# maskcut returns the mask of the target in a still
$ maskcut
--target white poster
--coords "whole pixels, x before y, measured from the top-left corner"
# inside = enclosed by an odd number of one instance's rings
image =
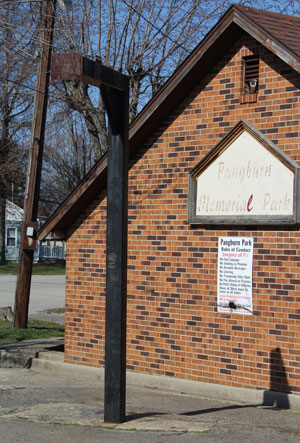
[[[220,237],[218,251],[218,312],[225,313],[234,313],[247,315],[251,315],[253,310],[252,305],[252,277],[253,255],[253,238],[241,237]]]

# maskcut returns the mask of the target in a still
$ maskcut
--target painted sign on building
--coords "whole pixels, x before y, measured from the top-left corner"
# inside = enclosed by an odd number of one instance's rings
[[[295,223],[299,219],[296,194],[298,190],[298,165],[289,158],[248,123],[241,121],[194,169],[190,175],[189,218],[190,223],[204,223],[208,222],[237,224],[242,223]]]

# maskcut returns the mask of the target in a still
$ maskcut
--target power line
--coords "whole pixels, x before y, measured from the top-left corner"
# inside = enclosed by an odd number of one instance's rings
[[[126,0],[121,0],[125,5],[132,10],[154,29],[159,33],[165,38],[169,40],[178,48],[180,48],[186,52],[190,52],[186,47],[179,42],[175,40],[168,34],[162,30],[163,26],[166,22],[160,27],[153,23],[132,5]],[[33,87],[27,85],[21,82],[14,80],[5,78],[0,75],[1,79],[23,87],[33,92],[39,92]],[[189,11],[185,12],[181,18],[181,22],[187,18],[190,12],[190,8]],[[60,95],[50,93],[49,95],[53,98],[61,98]],[[151,46],[145,49],[147,53],[154,51],[155,47],[151,50]],[[32,32],[36,33],[43,30],[37,27]],[[28,3],[25,1],[20,1],[13,2],[16,4],[23,3]],[[18,29],[28,29],[28,28],[20,25]],[[35,3],[41,3],[41,0],[35,0]],[[199,2],[194,4],[193,10],[197,6]],[[176,9],[176,14],[180,9],[181,5]],[[9,23],[5,24],[13,28],[13,25]],[[64,30],[64,28],[60,29],[56,27],[56,31]],[[33,40],[37,39],[36,37],[32,37]],[[7,6],[10,2],[7,2]],[[74,25],[73,19],[72,24]]]
[[[121,0],[125,5],[132,10],[154,29],[158,32],[165,38],[171,41],[175,45],[183,50],[188,53],[191,51],[182,44],[174,39],[168,34],[161,29],[163,28],[158,26],[152,22],[133,6],[129,4],[126,0]],[[31,30],[35,34],[43,31],[44,29],[37,26],[34,30],[30,27],[19,24],[14,24],[7,22],[6,23],[2,21],[2,24],[6,25],[7,28],[15,31],[16,33],[16,28],[20,30],[29,31]],[[76,25],[87,25],[87,21],[77,21],[72,18],[71,22],[73,26]],[[22,3],[30,3],[27,1],[20,1],[13,2],[7,2],[7,6],[13,3],[17,4]],[[190,12],[188,10],[183,16],[180,20],[184,20],[188,16]],[[61,31],[65,31],[65,28],[55,27],[55,31],[57,32]],[[32,36],[32,41],[38,41],[38,38]],[[42,0],[34,0],[35,3],[42,3]],[[200,2],[198,0],[197,4]]]
[[[0,73],[0,79],[14,84],[18,86],[20,86],[33,92],[41,93],[41,91],[36,89],[37,88],[31,87],[21,82],[16,81],[11,79],[8,79],[3,76],[2,77]],[[59,97],[59,95],[50,93],[52,94],[48,94],[51,95],[53,97]]]
[[[133,6],[129,4],[128,4],[126,0],[121,0],[127,7],[131,9],[144,20],[160,33],[166,38],[170,40],[170,41],[182,49],[186,52],[190,52],[189,50],[185,48],[182,44],[173,39],[167,34],[162,31],[162,29],[157,26],[149,20],[140,12]]]

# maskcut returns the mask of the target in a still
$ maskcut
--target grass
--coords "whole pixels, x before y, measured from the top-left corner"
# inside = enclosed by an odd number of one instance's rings
[[[65,273],[65,265],[63,264],[53,264],[41,263],[37,263],[33,265],[33,275],[64,275]],[[0,267],[0,274],[17,274],[18,268],[18,264],[16,263],[8,263],[8,264],[1,266]]]
[[[54,337],[60,337],[64,336],[64,326],[55,323],[42,321],[38,320],[30,319],[28,322],[28,329],[12,329],[12,323],[7,321],[0,321],[0,342],[14,342],[26,340],[47,338]]]
[[[53,309],[50,309],[46,311],[49,314],[53,314],[51,313],[58,314],[64,314],[65,312],[65,308],[57,308]]]

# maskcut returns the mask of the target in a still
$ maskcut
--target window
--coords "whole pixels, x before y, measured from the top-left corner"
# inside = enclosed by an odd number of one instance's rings
[[[243,58],[244,64],[243,87],[243,93],[246,94],[254,94],[258,92],[259,80],[259,58],[256,56],[248,56]]]
[[[16,245],[16,228],[7,228],[7,237],[6,242],[7,246],[10,246],[15,247]]]

